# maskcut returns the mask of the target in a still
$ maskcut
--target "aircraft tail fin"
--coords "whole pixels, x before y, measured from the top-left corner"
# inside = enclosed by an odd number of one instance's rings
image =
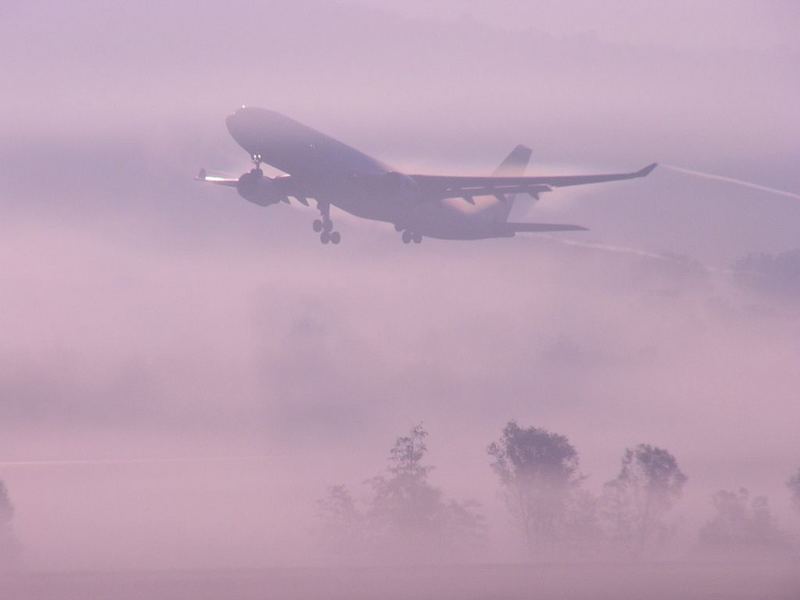
[[[502,162],[492,175],[496,176],[517,177],[523,176],[526,169],[529,163],[532,153],[531,149],[523,145],[517,145],[511,152]]]
[[[500,164],[493,174],[494,176],[513,177],[520,177],[524,175],[529,164],[532,153],[531,149],[523,145],[517,145],[505,159]],[[507,221],[513,206],[517,198],[517,194],[506,194],[503,199],[500,216],[502,221]]]

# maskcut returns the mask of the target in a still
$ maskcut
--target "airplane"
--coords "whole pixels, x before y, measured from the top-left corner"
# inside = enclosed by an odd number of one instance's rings
[[[540,194],[561,187],[631,179],[647,176],[658,165],[654,163],[636,172],[586,175],[521,176],[530,159],[531,149],[518,145],[492,176],[458,176],[403,173],[329,136],[274,111],[244,106],[226,118],[227,129],[236,142],[250,155],[254,168],[237,178],[213,177],[201,169],[196,180],[234,188],[242,198],[261,206],[290,202],[289,197],[308,207],[313,199],[321,216],[312,223],[323,244],[340,244],[342,234],[334,229],[330,213],[331,205],[358,217],[393,224],[405,244],[421,242],[424,237],[452,240],[471,240],[512,237],[523,232],[586,231],[584,227],[566,224],[510,222],[508,218],[516,197],[525,194],[537,201]],[[261,168],[262,162],[286,174],[274,177],[265,176]]]

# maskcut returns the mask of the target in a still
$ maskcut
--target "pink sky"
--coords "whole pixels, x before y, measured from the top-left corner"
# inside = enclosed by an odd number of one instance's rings
[[[310,562],[308,529],[314,500],[332,483],[357,484],[380,470],[391,440],[421,420],[429,428],[434,480],[453,496],[479,499],[493,528],[492,556],[506,559],[511,537],[484,449],[509,418],[564,433],[577,445],[591,490],[613,476],[624,447],[643,441],[670,448],[690,478],[681,512],[684,542],[708,513],[708,494],[721,487],[768,493],[785,528],[797,530],[783,485],[800,463],[798,440],[798,299],[761,296],[736,286],[727,269],[743,254],[792,250],[800,233],[798,202],[660,170],[644,181],[550,196],[527,218],[582,223],[593,231],[562,238],[636,250],[630,253],[563,245],[560,236],[466,244],[427,241],[417,249],[403,246],[391,228],[341,217],[342,247],[321,247],[311,232],[312,211],[276,207],[260,209],[223,190],[202,188],[190,179],[201,165],[238,174],[248,159],[225,133],[223,117],[244,102],[278,109],[398,165],[453,172],[490,172],[517,142],[534,147],[534,171],[638,167],[657,159],[798,192],[797,42],[788,25],[798,21],[792,3],[700,3],[698,11],[619,1],[607,15],[585,2],[570,5],[509,3],[502,11],[471,1],[460,11],[409,3],[384,9],[374,3],[187,4],[175,1],[154,7],[100,3],[4,3],[0,15],[6,91],[0,98],[0,156],[4,165],[0,240],[0,461],[151,458],[228,459],[193,462],[0,467],[17,509],[15,528],[34,567],[243,566]],[[685,255],[711,268],[704,277],[680,260],[649,258],[636,253]]]

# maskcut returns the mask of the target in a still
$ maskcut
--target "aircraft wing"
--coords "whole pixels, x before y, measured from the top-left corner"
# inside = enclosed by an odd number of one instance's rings
[[[237,187],[238,179],[234,179],[222,177],[214,176],[207,175],[205,169],[201,169],[197,176],[195,178],[196,180],[231,187]]]
[[[515,177],[489,177],[425,175],[409,175],[422,189],[437,198],[462,197],[469,199],[473,196],[526,193],[533,195],[550,190],[555,187],[562,187],[631,179],[647,176],[658,165],[654,163],[638,171],[625,173],[582,175]]]

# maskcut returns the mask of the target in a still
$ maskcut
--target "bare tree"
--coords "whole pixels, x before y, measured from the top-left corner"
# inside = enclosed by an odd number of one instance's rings
[[[635,555],[641,554],[648,546],[665,540],[669,530],[664,518],[680,497],[687,478],[680,469],[674,456],[664,449],[641,443],[634,448],[626,449],[618,476],[604,485],[602,503],[602,516],[608,528],[611,539],[621,544]]]
[[[792,499],[793,505],[800,514],[800,467],[797,471],[787,482],[787,487],[789,488]]]
[[[578,471],[579,461],[577,452],[565,436],[534,427],[522,428],[514,421],[510,421],[503,430],[501,438],[489,446],[488,453],[493,459],[492,468],[499,478],[509,512],[519,525],[529,550],[546,549],[567,536],[570,520],[570,504],[574,499],[582,478]]]
[[[762,495],[751,498],[747,489],[741,488],[736,492],[721,490],[715,493],[711,499],[716,513],[709,522],[700,529],[699,540],[706,548],[726,551],[749,550],[779,550],[787,547],[787,538],[778,528],[770,510],[767,498]]]
[[[427,432],[420,423],[413,428],[408,435],[399,437],[389,454],[388,476],[381,475],[374,477],[367,482],[372,490],[372,498],[367,514],[373,531],[389,533],[388,538],[392,540],[395,546],[406,546],[418,552],[426,547],[435,554],[455,550],[466,551],[480,547],[485,539],[485,529],[483,517],[476,511],[477,503],[444,500],[441,490],[431,485],[427,478],[434,467],[423,464],[427,450]]]
[[[427,479],[432,467],[422,464],[427,450],[426,439],[428,435],[421,424],[414,427],[408,435],[399,437],[390,452],[389,458],[388,477],[381,475],[371,478],[367,483],[372,487],[373,495],[370,512],[372,518],[383,522],[389,527],[408,532],[429,530],[437,521],[442,506],[441,491],[429,484]]]
[[[398,438],[389,453],[387,473],[373,477],[366,482],[370,490],[369,499],[361,509],[344,486],[335,486],[329,489],[328,496],[319,503],[319,513],[328,539],[356,554],[366,552],[383,554],[390,553],[395,558],[426,556],[430,558],[468,554],[480,548],[485,540],[485,525],[475,503],[446,500],[440,490],[429,482],[428,477],[433,468],[423,462],[427,451],[427,431],[418,424],[406,435]]]

